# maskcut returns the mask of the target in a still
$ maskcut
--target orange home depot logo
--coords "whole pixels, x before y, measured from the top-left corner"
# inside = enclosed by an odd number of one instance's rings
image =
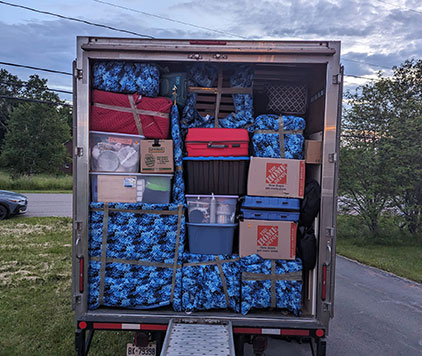
[[[278,246],[278,239],[279,233],[278,226],[266,225],[258,225],[257,228],[257,245],[260,246]]]
[[[287,184],[287,163],[267,163],[266,166],[266,184]]]

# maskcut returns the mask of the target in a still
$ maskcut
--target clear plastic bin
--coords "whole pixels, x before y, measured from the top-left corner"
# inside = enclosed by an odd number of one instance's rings
[[[138,202],[160,204],[168,204],[170,200],[171,183],[172,175],[162,174],[130,174],[108,173],[91,173],[91,196],[93,202],[121,202],[134,203]]]
[[[236,206],[238,200],[238,196],[226,195],[185,195],[188,207],[188,215],[190,223],[221,224],[232,224],[235,222]]]
[[[144,137],[142,136],[117,133],[90,131],[90,154],[91,170],[98,172],[122,172],[135,173],[139,172],[140,146],[140,142]]]

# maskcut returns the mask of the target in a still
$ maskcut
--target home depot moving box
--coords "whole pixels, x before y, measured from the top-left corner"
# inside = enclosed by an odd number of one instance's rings
[[[249,169],[247,193],[253,196],[271,196],[295,198],[303,198],[304,194],[305,174],[305,160],[300,160],[273,158],[267,158],[251,157]]]
[[[257,254],[266,259],[284,259],[288,260],[295,259],[296,241],[296,235],[297,227],[296,223],[289,221],[252,220],[244,219],[246,220],[240,222],[239,247],[239,253],[241,257],[247,256],[253,254]]]
[[[140,163],[140,173],[171,173],[174,171],[173,156],[173,140],[156,140],[141,140],[140,149],[141,156]]]

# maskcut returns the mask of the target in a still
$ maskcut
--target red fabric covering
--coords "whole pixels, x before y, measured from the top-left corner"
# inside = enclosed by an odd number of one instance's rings
[[[113,132],[132,134],[139,134],[135,121],[133,113],[129,112],[123,112],[95,106],[96,103],[120,107],[130,108],[131,107],[128,95],[124,94],[119,94],[97,90],[92,90],[92,100],[90,122],[90,130],[98,131]],[[169,132],[169,117],[165,118],[151,115],[140,114],[140,118],[143,134],[147,138],[154,138],[161,139],[168,138]],[[145,110],[169,114],[171,109],[172,102],[169,98],[159,97],[155,98],[143,97],[137,94],[133,94],[135,104],[137,109]]]

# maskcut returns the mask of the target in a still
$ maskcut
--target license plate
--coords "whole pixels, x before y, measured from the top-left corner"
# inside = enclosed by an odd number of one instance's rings
[[[127,344],[126,355],[127,356],[156,356],[156,343],[149,343],[148,346],[144,347],[138,347],[132,344]]]

